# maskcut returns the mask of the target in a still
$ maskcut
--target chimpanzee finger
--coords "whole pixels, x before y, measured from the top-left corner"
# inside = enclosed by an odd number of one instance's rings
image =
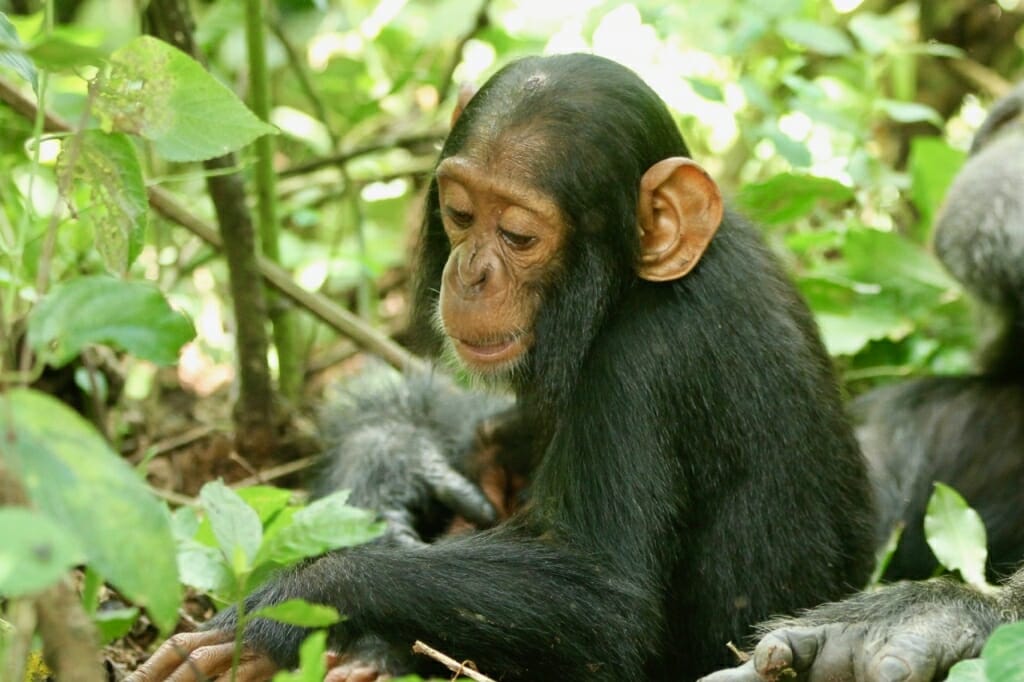
[[[127,678],[125,682],[154,682],[165,679],[187,661],[192,653],[198,649],[228,642],[232,639],[231,633],[218,630],[211,630],[202,632],[180,633],[170,638],[135,672]]]
[[[389,675],[383,674],[374,666],[366,665],[356,662],[344,664],[330,669],[324,679],[324,682],[384,682],[391,679]]]
[[[217,678],[215,682],[269,682],[277,671],[277,667],[267,656],[259,656],[241,663],[233,677],[230,668]]]
[[[234,642],[229,642],[210,646],[204,646],[194,649],[175,671],[166,678],[166,682],[204,682],[210,679],[215,679],[220,675],[230,670],[232,663],[234,648]]]
[[[381,512],[381,516],[387,525],[387,536],[400,545],[419,545],[424,543],[414,527],[412,513],[407,509],[389,509]]]
[[[425,480],[441,503],[477,527],[486,528],[494,525],[498,519],[497,511],[478,486],[453,469],[442,458],[427,462],[424,474]]]
[[[794,627],[775,630],[765,635],[757,645],[752,660],[755,668],[763,680],[775,680],[788,670],[792,670],[798,673],[809,671],[816,662],[823,647],[824,627]]]
[[[904,632],[892,636],[871,658],[866,678],[879,682],[930,682],[936,675],[939,658],[929,639],[916,632]]]

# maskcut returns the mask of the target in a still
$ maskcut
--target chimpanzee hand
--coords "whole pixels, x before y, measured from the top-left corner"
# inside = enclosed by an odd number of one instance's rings
[[[759,642],[751,659],[738,668],[720,671],[703,678],[702,682],[773,682],[785,680],[804,681],[829,680],[855,682],[926,682],[943,678],[949,667],[959,660],[973,656],[980,650],[983,640],[968,631],[961,631],[956,639],[950,639],[949,623],[938,625],[931,623],[905,624],[899,627],[862,623],[837,623],[812,627],[781,628],[770,632]]]
[[[212,630],[204,632],[182,633],[170,638],[135,672],[127,678],[126,682],[198,682],[202,680],[225,682],[231,679],[231,669],[234,647],[234,633],[222,630]],[[268,657],[244,648],[240,665],[234,678],[235,682],[265,682],[271,679],[278,668]]]
[[[784,680],[799,682],[929,682],[934,679],[943,679],[951,666],[960,660],[978,655],[986,639],[997,623],[996,611],[986,597],[960,585],[928,583],[909,583],[855,596],[847,601],[822,606],[797,619],[776,623],[777,627],[763,636],[750,659],[738,668],[723,670],[702,678],[701,682],[776,682]]]
[[[478,484],[485,467],[478,454],[484,447],[475,425],[482,419],[507,405],[508,400],[462,391],[440,376],[413,377],[390,386],[361,389],[357,385],[324,412],[321,421],[327,446],[324,461],[312,491],[316,497],[341,489],[350,489],[349,503],[378,511],[388,523],[390,539],[404,543],[428,541],[445,531],[455,515],[480,528],[495,524],[498,515]]]
[[[388,538],[401,543],[416,543],[430,539],[444,531],[454,515],[460,516],[477,527],[489,527],[497,521],[497,512],[477,484],[471,481],[451,464],[437,444],[413,425],[394,425],[388,434],[375,435],[377,443],[362,443],[357,432],[342,449],[336,447],[330,479],[334,489],[350,489],[349,504],[378,511],[388,525]]]
[[[126,682],[226,682],[231,679],[231,670],[234,646],[234,633],[226,630],[210,630],[205,632],[183,633],[173,636],[158,649],[143,666],[127,678]],[[327,653],[328,670],[323,682],[384,682],[400,671],[410,670],[409,655],[395,651],[382,641],[371,635],[352,643],[345,654]],[[268,682],[278,669],[271,659],[245,647],[235,678],[236,682]]]

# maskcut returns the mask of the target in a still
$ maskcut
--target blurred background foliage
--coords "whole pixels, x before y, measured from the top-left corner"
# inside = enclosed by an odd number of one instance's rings
[[[322,292],[391,333],[398,332],[405,309],[408,251],[419,220],[419,203],[460,84],[480,82],[506,62],[521,55],[582,50],[605,55],[635,69],[660,93],[675,113],[694,157],[712,173],[737,205],[757,220],[809,300],[852,394],[897,376],[968,371],[976,333],[975,315],[961,291],[927,251],[933,219],[989,102],[1024,71],[1024,0],[754,0],[610,2],[595,0],[280,0],[270,3],[265,36],[271,76],[272,122],[279,127],[276,156],[283,263],[304,287]],[[32,164],[32,122],[0,104],[0,290],[3,294],[3,332],[12,340],[36,298],[37,264],[50,217],[57,211],[61,221],[51,267],[53,281],[104,271],[89,221],[79,220],[57,199],[56,140],[40,145],[40,168]],[[233,375],[233,331],[223,262],[214,250],[191,234],[153,215],[132,277],[153,280],[196,324],[198,335],[182,354],[176,376],[188,389],[204,396],[229,385]],[[56,3],[57,37],[49,63],[68,62],[50,74],[45,105],[73,123],[89,115],[89,54],[106,55],[140,33],[140,11],[133,0],[62,0]],[[236,0],[194,2],[198,41],[214,74],[243,97],[248,89],[243,3]],[[172,163],[151,154],[142,156],[147,182],[167,188],[200,214],[213,216],[199,164]],[[298,316],[304,365],[311,379],[353,353],[352,344],[306,316]],[[42,20],[35,0],[0,0],[22,42],[32,40]],[[126,395],[131,400],[149,396],[156,370],[144,360],[123,358]],[[86,391],[98,390],[94,382],[78,381]]]

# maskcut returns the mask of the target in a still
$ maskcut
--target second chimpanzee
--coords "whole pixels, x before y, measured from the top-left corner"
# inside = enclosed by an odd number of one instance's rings
[[[975,137],[970,156],[951,186],[936,225],[935,252],[954,275],[991,308],[998,325],[982,356],[981,371],[973,375],[916,379],[866,394],[855,407],[861,419],[860,434],[879,484],[885,521],[902,520],[908,523],[891,571],[900,576],[931,575],[935,560],[924,539],[922,519],[933,479],[947,482],[961,490],[987,523],[992,569],[1004,573],[1024,559],[1024,375],[1024,153],[1024,86],[1022,82],[995,105]],[[1024,619],[1024,568],[1020,568],[995,594],[982,593],[970,586],[944,581],[905,583],[819,607],[797,618],[773,621],[748,664],[712,675],[707,682],[758,682],[831,680],[928,682],[944,678],[955,662],[978,655],[989,635],[1000,623]]]
[[[1022,82],[995,105],[975,137],[969,159],[953,181],[935,226],[935,252],[950,272],[987,306],[988,338],[980,354],[979,372],[963,376],[933,376],[899,383],[865,394],[853,406],[858,436],[877,481],[886,532],[898,520],[907,526],[889,568],[887,578],[922,578],[932,575],[937,563],[924,538],[923,517],[935,480],[955,486],[980,513],[988,531],[991,575],[1005,575],[1024,560],[1024,524],[1020,523],[1024,502],[1024,189],[1024,86]]]
[[[715,182],[692,160],[666,106],[634,73],[608,60],[586,54],[524,59],[501,69],[466,105],[446,142],[430,188],[421,238],[416,307],[424,333],[478,377],[511,383],[521,416],[537,436],[528,499],[521,510],[493,529],[442,538],[432,544],[380,543],[332,553],[278,575],[249,598],[248,609],[295,597],[336,606],[348,619],[330,630],[330,643],[341,653],[389,652],[375,661],[387,673],[412,666],[403,653],[420,638],[505,680],[688,680],[731,660],[726,643],[747,636],[752,622],[841,595],[864,584],[872,563],[873,517],[866,471],[840,401],[832,370],[809,312],[751,226],[726,208]],[[183,648],[192,652],[177,674],[221,674],[230,662],[231,609],[217,617],[210,632],[171,640],[140,673],[139,679],[158,679],[175,671]],[[293,665],[306,630],[259,619],[246,627],[245,643],[254,653],[240,679],[259,679],[266,664]]]

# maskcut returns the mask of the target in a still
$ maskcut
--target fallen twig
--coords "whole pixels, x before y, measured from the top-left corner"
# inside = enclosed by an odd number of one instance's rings
[[[425,655],[437,661],[446,667],[454,673],[456,677],[463,675],[477,682],[496,682],[493,679],[477,671],[474,664],[470,661],[466,661],[461,663],[455,660],[427,645],[421,641],[417,640],[412,647],[412,651],[418,654]]]

